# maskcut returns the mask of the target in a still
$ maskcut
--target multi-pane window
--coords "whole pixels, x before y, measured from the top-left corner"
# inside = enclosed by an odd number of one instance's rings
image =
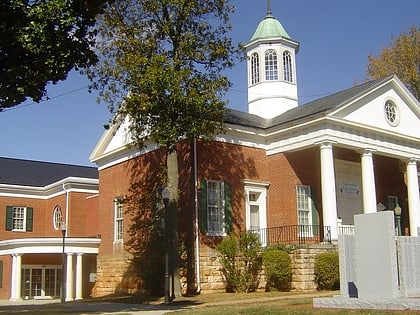
[[[61,207],[60,205],[56,205],[53,210],[53,225],[56,230],[60,229],[60,228],[63,223],[63,216],[62,212]]]
[[[302,235],[309,236],[309,234],[312,234],[312,205],[310,191],[310,186],[303,185],[299,185],[296,189],[297,196],[298,224],[300,227],[300,234]]]
[[[33,225],[33,208],[29,207],[19,206],[6,206],[6,222],[5,226],[7,231],[14,231],[23,232],[32,231]]]
[[[25,223],[25,212],[26,208],[24,207],[13,207],[13,230],[15,230],[24,231]]]
[[[259,56],[257,53],[253,53],[251,56],[251,84],[255,84],[259,82],[260,81],[260,77],[259,70],[260,72],[259,60]]]
[[[114,241],[122,241],[123,239],[123,199],[120,197],[116,198],[115,198],[114,202],[115,212],[115,217],[114,236]]]
[[[208,234],[221,235],[225,233],[224,224],[225,219],[224,214],[224,183],[220,181],[208,181],[207,184],[207,230]]]
[[[278,80],[278,65],[277,54],[275,50],[271,49],[265,52],[265,78],[267,81],[274,80]]]
[[[283,68],[284,80],[289,82],[293,82],[293,78],[292,61],[292,57],[289,51],[285,51],[283,54]]]
[[[387,122],[392,126],[394,126],[398,125],[399,121],[399,114],[398,109],[396,105],[393,101],[389,100],[385,102],[384,107],[384,112]]]
[[[202,180],[200,183],[200,217],[199,219],[200,231],[208,236],[224,236],[232,231],[232,200],[231,185],[227,182],[216,180]]]

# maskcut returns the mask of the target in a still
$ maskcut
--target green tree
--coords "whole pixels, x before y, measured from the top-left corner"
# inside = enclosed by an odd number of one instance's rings
[[[375,57],[369,54],[368,58],[369,62],[367,66],[367,75],[368,79],[375,79],[395,74],[399,77],[406,86],[417,99],[420,100],[420,28],[412,25],[408,32],[404,32],[396,39],[391,39],[390,47],[384,47],[379,56]]]
[[[168,208],[171,213],[176,213],[179,198],[178,185],[179,177],[176,145],[180,140],[198,137],[210,139],[223,130],[227,112],[226,103],[222,98],[230,86],[230,82],[222,73],[224,69],[232,67],[235,57],[239,51],[234,47],[228,34],[230,30],[230,15],[234,9],[227,0],[120,0],[108,6],[100,21],[98,47],[101,59],[97,66],[92,68],[89,74],[95,88],[99,90],[99,98],[108,104],[110,111],[115,114],[111,123],[117,124],[127,116],[134,144],[141,148],[151,141],[167,151],[167,183],[171,196]]]
[[[97,15],[103,8],[106,1],[98,0],[1,0],[0,5],[0,111],[6,108],[15,106],[23,102],[29,97],[38,103],[46,94],[46,86],[49,82],[54,83],[66,79],[68,72],[94,64],[98,60],[92,48],[95,37],[95,32],[91,27],[95,24]]]

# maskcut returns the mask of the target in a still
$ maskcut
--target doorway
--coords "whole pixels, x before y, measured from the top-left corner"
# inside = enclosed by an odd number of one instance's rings
[[[42,299],[57,298],[60,296],[61,280],[61,266],[23,266],[22,269],[21,286],[22,290],[22,294],[21,296],[25,299]]]

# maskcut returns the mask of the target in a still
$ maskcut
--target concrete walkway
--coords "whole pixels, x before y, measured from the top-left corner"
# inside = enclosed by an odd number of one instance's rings
[[[91,314],[114,315],[161,315],[170,313],[174,311],[198,308],[203,307],[227,305],[260,303],[288,299],[322,297],[332,296],[335,292],[315,292],[311,293],[306,293],[302,294],[298,293],[266,298],[262,297],[252,299],[234,300],[234,293],[231,294],[232,299],[209,303],[203,303],[195,301],[189,301],[186,297],[169,304],[139,304],[117,303],[98,301],[78,301],[62,303],[58,300],[37,300],[15,301],[0,301],[0,314],[61,314],[59,313],[86,315]]]

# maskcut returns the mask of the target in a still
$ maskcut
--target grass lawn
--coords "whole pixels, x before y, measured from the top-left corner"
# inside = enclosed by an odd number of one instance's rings
[[[255,315],[272,314],[309,315],[330,314],[370,314],[374,315],[387,314],[420,314],[420,311],[394,311],[372,310],[331,309],[313,308],[312,303],[312,298],[313,294],[308,294],[296,295],[296,293],[269,292],[271,293],[258,292],[256,293],[243,294],[227,293],[221,293],[203,294],[193,298],[195,307],[192,309],[187,309],[175,312],[178,315],[184,314],[205,315],[215,314],[222,315],[257,314]],[[321,292],[322,296],[338,294],[340,292]],[[174,303],[181,303],[181,301],[176,302],[177,298]]]

